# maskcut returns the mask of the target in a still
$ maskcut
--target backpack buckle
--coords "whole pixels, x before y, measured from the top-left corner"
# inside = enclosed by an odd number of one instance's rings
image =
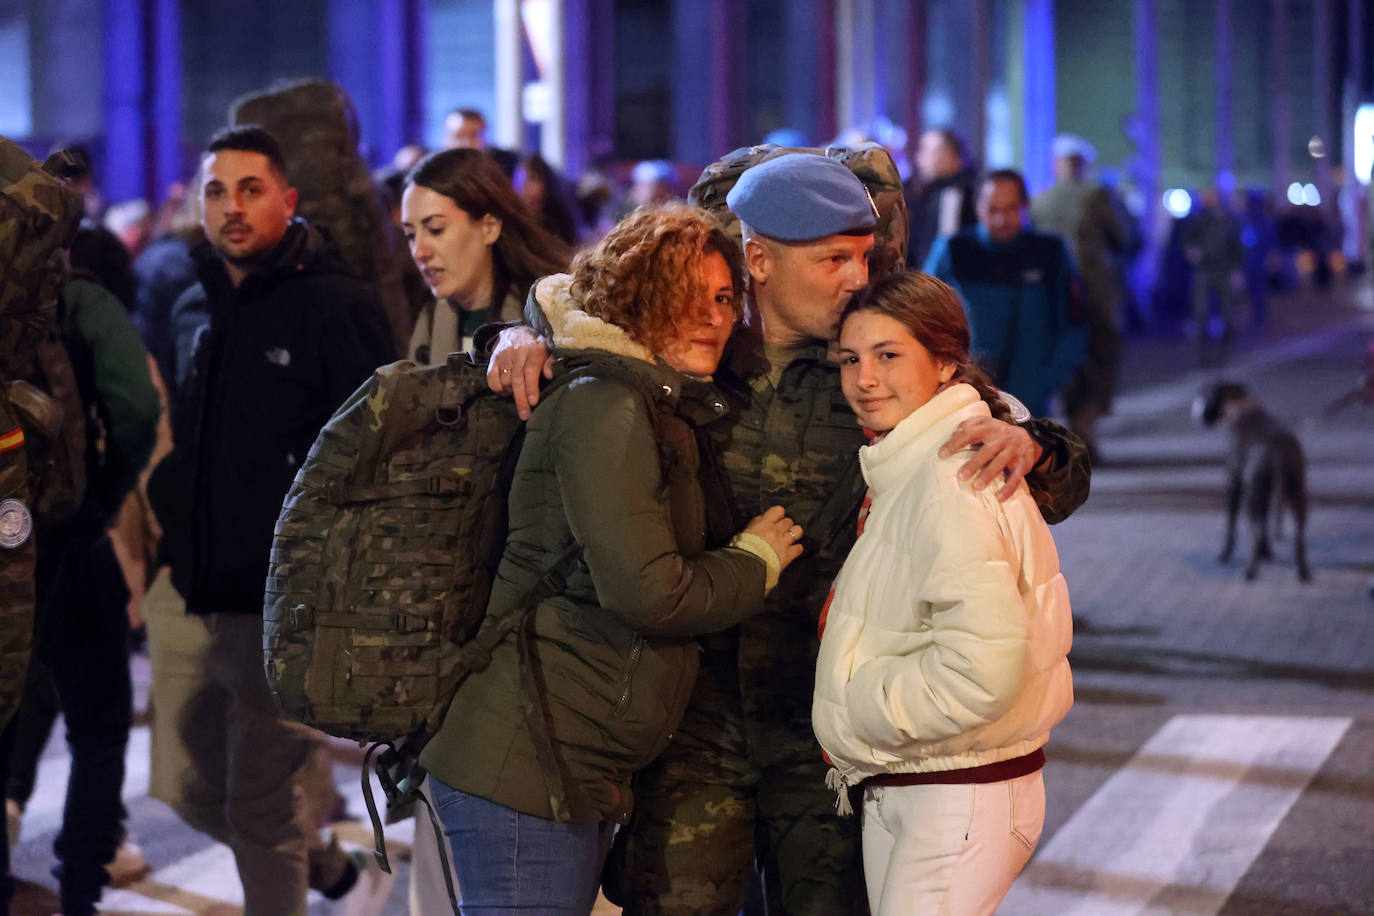
[[[399,613],[393,617],[393,627],[397,633],[403,633],[422,632],[428,630],[428,621],[425,617],[411,614]]]
[[[314,617],[313,610],[309,605],[299,604],[291,607],[288,612],[288,617],[291,627],[298,632],[305,629],[314,629]]]

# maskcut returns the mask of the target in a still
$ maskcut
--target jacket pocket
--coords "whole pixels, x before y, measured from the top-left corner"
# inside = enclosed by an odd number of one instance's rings
[[[617,719],[623,717],[631,704],[634,680],[644,648],[644,637],[637,633],[633,636],[629,652],[626,657],[626,662],[620,682],[617,698],[611,709],[611,717]]]
[[[1042,833],[1045,813],[1045,798],[1043,772],[1038,771],[1005,782],[1009,797],[1011,835],[1029,852],[1033,851]]]

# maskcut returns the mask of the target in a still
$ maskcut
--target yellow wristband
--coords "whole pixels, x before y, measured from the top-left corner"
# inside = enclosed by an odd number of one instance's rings
[[[777,583],[780,573],[780,561],[775,551],[769,543],[760,536],[747,532],[741,532],[732,539],[730,546],[741,549],[754,555],[763,561],[766,567],[765,591],[771,590]]]

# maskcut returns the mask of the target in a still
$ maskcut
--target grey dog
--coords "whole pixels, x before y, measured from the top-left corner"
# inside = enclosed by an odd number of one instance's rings
[[[1305,535],[1308,505],[1305,458],[1299,441],[1291,431],[1261,407],[1244,385],[1224,380],[1210,385],[1197,395],[1193,405],[1193,418],[1206,427],[1222,426],[1230,435],[1228,465],[1226,534],[1219,561],[1229,563],[1235,544],[1236,521],[1241,504],[1245,504],[1250,536],[1250,555],[1245,571],[1246,580],[1256,577],[1260,560],[1272,558],[1268,528],[1272,519],[1277,533],[1284,505],[1291,512],[1296,526],[1293,544],[1297,576],[1303,583],[1312,579],[1306,558]]]

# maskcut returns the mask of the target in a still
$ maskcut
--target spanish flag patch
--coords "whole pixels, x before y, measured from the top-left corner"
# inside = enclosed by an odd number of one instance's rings
[[[25,441],[22,427],[17,427],[0,436],[0,453],[11,451],[18,448],[23,445]]]

